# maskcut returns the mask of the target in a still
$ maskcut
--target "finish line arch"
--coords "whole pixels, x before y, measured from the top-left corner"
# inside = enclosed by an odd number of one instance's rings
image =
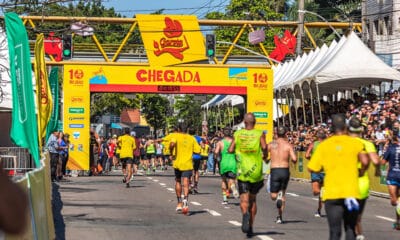
[[[247,112],[253,112],[257,119],[256,128],[266,131],[268,140],[272,140],[273,126],[272,112],[273,86],[273,77],[272,70],[266,66],[241,66],[189,65],[174,67],[155,67],[147,65],[128,66],[120,65],[86,65],[72,64],[64,66],[63,97],[64,103],[63,107],[64,119],[63,123],[64,131],[70,134],[71,147],[68,165],[69,169],[78,170],[89,170],[90,106],[90,92],[122,92],[176,94],[230,94],[247,95]]]

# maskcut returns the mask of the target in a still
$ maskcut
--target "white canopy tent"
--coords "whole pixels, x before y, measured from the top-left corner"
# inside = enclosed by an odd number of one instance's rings
[[[274,90],[289,89],[294,89],[295,85],[301,86],[306,81],[309,83],[314,80],[320,94],[334,93],[338,91],[356,89],[363,85],[378,84],[384,81],[389,81],[393,80],[400,81],[400,73],[386,64],[369,49],[353,31],[347,36],[343,36],[339,42],[333,41],[329,47],[324,45],[320,48],[298,57],[294,60],[273,67],[274,75]]]

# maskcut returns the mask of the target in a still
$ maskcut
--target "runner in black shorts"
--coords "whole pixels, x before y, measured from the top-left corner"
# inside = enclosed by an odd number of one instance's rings
[[[286,191],[288,183],[290,179],[290,173],[288,168],[272,168],[271,171],[270,187],[270,191],[273,192]]]

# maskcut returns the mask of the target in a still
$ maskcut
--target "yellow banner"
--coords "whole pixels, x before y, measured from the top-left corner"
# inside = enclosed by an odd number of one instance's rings
[[[46,136],[46,128],[51,116],[51,112],[53,107],[53,102],[51,92],[49,85],[47,72],[45,63],[44,52],[44,37],[42,33],[37,36],[34,50],[35,54],[35,70],[36,88],[38,108],[38,130],[39,144],[41,148],[42,138]]]
[[[90,115],[90,97],[89,82],[84,77],[84,73],[82,69],[71,68],[70,66],[64,65],[64,79],[63,83],[64,95],[64,113],[63,128],[65,133],[69,133],[70,137],[70,141],[69,158],[67,168],[74,170],[89,170],[89,147]]]
[[[145,15],[139,14],[135,16],[137,18],[142,38],[148,59],[151,66],[167,66],[180,64],[190,62],[198,61],[206,59],[204,42],[204,38],[201,32],[196,16],[168,15]]]

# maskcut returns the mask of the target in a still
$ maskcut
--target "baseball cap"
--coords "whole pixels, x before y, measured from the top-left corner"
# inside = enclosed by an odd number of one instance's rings
[[[136,136],[136,132],[135,131],[131,131],[130,135],[135,137]]]
[[[117,135],[115,134],[111,137],[113,138],[117,138]]]
[[[364,103],[365,104],[370,104],[370,101],[369,100],[365,100]]]

